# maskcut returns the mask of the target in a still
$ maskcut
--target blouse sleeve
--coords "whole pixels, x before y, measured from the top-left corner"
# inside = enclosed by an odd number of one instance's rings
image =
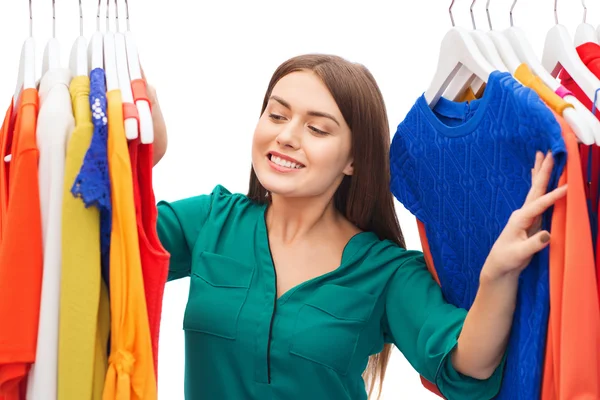
[[[466,376],[455,370],[451,362],[450,354],[455,349],[467,312],[446,302],[439,287],[426,268],[422,252],[405,250],[399,260],[400,264],[387,287],[384,321],[384,334],[387,342],[394,343],[412,365],[424,378],[436,384],[442,395],[447,399],[492,399],[499,391],[502,379],[504,360],[489,379],[480,380]]]
[[[170,203],[164,201],[158,202],[158,207],[157,232],[162,245],[170,254],[170,260],[168,281],[190,276],[192,257],[192,252],[199,233],[207,218],[210,211],[211,205],[212,194],[192,197]]]

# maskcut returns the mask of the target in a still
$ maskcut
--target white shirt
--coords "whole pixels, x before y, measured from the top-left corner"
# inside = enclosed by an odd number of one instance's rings
[[[67,141],[75,126],[69,89],[71,74],[69,70],[60,68],[47,71],[42,78],[39,87],[39,110],[36,135],[39,154],[39,179],[44,257],[39,324],[37,342],[36,359],[29,373],[28,379],[27,400],[57,400],[58,341],[60,298],[62,229],[61,227],[66,151]]]

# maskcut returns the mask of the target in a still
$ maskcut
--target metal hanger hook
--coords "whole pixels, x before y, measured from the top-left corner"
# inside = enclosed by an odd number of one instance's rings
[[[449,8],[449,12],[451,21],[453,28],[455,25],[454,19],[453,17],[452,10],[455,0],[452,0]]]
[[[29,36],[32,37],[33,37],[33,26],[32,7],[32,0],[29,0],[29,18],[30,22],[29,27]]]
[[[109,21],[109,16],[110,0],[107,0],[106,17],[106,32],[109,32],[110,30]]]
[[[82,4],[81,0],[79,0],[79,4],[80,22],[80,36],[84,36],[83,27],[83,15]]]
[[[473,12],[473,8],[475,4],[476,0],[473,0],[470,7],[470,12],[473,28],[473,30],[477,30],[475,20]]]
[[[98,4],[96,20],[96,29],[99,33],[100,29],[100,22],[101,4],[101,0],[98,0]]]
[[[115,8],[116,27],[116,32],[120,32],[119,26],[119,22],[118,5],[117,0],[114,0]]]
[[[585,3],[585,0],[582,0],[582,5],[584,9],[583,22],[584,23],[586,23],[587,11],[587,7]]]
[[[125,0],[126,10],[126,17],[127,27],[127,31],[131,31],[130,26],[129,9],[128,4],[128,0]]]
[[[52,0],[52,9],[53,27],[52,34],[53,39],[57,38],[56,37],[56,24],[55,5],[55,0]]]
[[[557,13],[557,1],[559,0],[555,0],[554,3],[554,10],[555,24],[558,25],[559,23]]]
[[[491,18],[489,10],[490,0],[487,0],[486,7],[486,11],[488,22],[489,28],[491,32],[493,30]]]
[[[513,27],[513,11],[517,2],[517,0],[514,0],[514,1],[511,6],[510,11],[510,26]]]

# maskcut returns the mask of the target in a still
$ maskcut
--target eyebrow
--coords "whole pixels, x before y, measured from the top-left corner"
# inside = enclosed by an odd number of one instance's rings
[[[307,114],[311,116],[322,117],[330,119],[335,122],[339,127],[341,125],[338,121],[333,115],[326,113],[318,111],[308,111]],[[278,96],[274,95],[270,97],[271,100],[275,100],[283,106],[291,110],[292,108],[290,104],[285,100]]]

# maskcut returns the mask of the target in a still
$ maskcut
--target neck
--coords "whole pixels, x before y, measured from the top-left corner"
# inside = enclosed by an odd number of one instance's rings
[[[271,203],[267,211],[266,223],[271,237],[279,237],[282,242],[286,244],[290,244],[298,241],[310,236],[318,235],[339,222],[340,216],[334,205],[333,198],[328,196],[307,198],[291,198],[273,194]]]

